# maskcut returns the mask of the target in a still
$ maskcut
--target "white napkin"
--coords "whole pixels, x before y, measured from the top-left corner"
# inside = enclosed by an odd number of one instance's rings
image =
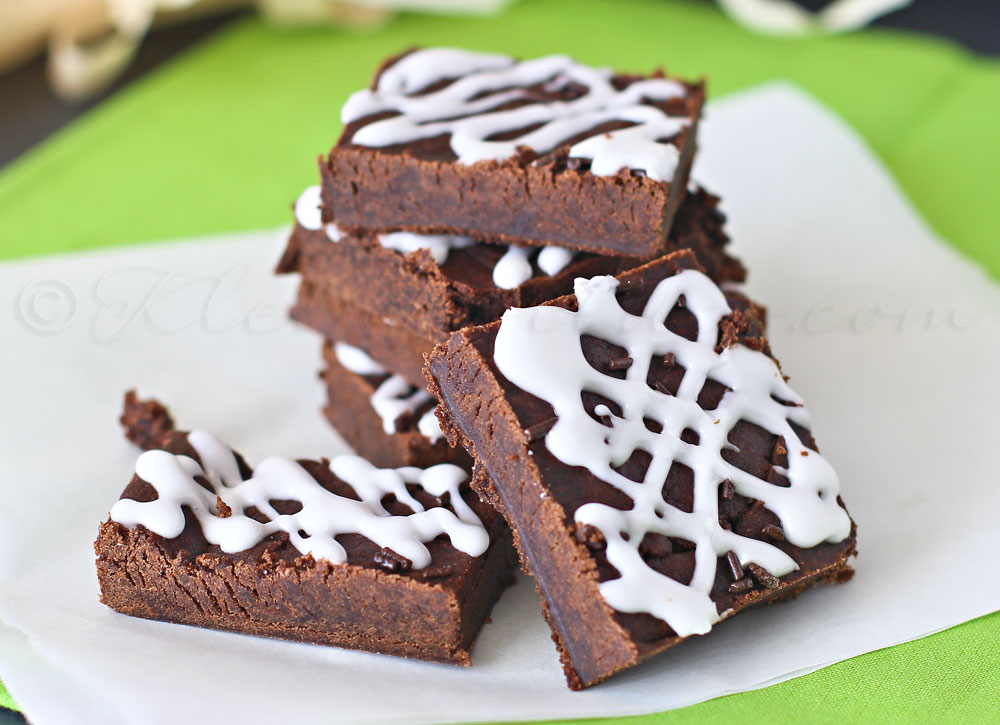
[[[123,391],[131,385],[170,404],[180,425],[212,430],[256,461],[268,455],[330,456],[343,448],[320,418],[319,338],[282,321],[295,281],[270,277],[285,232],[265,232],[0,265],[0,617],[31,641],[0,649],[0,673],[35,723],[317,722],[443,722],[635,714],[663,710],[767,684],[858,654],[928,634],[1000,608],[1000,577],[988,575],[1000,543],[1000,529],[990,517],[1000,504],[996,453],[1000,388],[993,383],[1000,356],[1000,291],[981,271],[934,237],[863,144],[838,120],[790,86],[770,86],[712,106],[702,136],[697,178],[724,197],[733,236],[752,273],[749,291],[769,306],[772,346],[810,407],[821,448],[840,471],[845,499],[860,528],[858,574],[850,584],[812,590],[793,602],[747,613],[613,680],[579,694],[567,690],[530,581],[523,578],[501,598],[474,651],[474,668],[466,669],[142,621],[114,613],[99,603],[92,548],[97,528],[129,479],[137,452],[123,440],[115,421]]]

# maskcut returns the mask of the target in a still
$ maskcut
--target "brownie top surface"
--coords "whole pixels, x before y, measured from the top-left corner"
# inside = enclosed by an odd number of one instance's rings
[[[588,170],[597,175],[613,175],[625,168],[641,172],[656,181],[671,181],[679,159],[675,141],[698,116],[703,98],[703,87],[665,77],[660,71],[650,76],[629,75],[583,65],[563,54],[523,61],[504,55],[473,52],[448,48],[415,49],[387,61],[378,72],[371,88],[353,93],[341,111],[345,129],[337,147],[369,147],[384,153],[402,153],[428,160],[470,164],[483,161],[544,164],[557,163],[561,169]]]
[[[378,569],[427,582],[464,574],[475,559],[486,552],[497,515],[468,488],[468,472],[449,463],[426,468],[379,469],[357,455],[319,461],[268,457],[253,471],[238,454],[209,433],[176,431],[157,409],[134,399],[123,418],[130,439],[150,448],[137,459],[135,475],[110,513],[111,520],[130,528],[141,526],[162,539],[165,547],[192,560],[203,554],[213,554],[256,564],[277,561],[294,562],[310,555],[315,560]]]
[[[539,471],[542,484],[565,509],[567,529],[589,550],[597,565],[602,595],[637,641],[652,642],[663,637],[707,632],[726,610],[737,609],[763,590],[791,585],[842,561],[854,550],[853,525],[839,497],[839,482],[830,464],[816,451],[807,412],[770,355],[756,306],[739,293],[724,293],[702,274],[691,254],[680,252],[614,278],[597,278],[577,285],[578,297],[570,296],[541,307],[509,312],[502,321],[464,333],[494,372],[523,432],[519,434]],[[492,469],[493,478],[502,486],[502,473]]]

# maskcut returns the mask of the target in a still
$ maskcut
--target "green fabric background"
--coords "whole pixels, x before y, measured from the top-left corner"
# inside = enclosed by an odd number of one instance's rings
[[[348,93],[366,84],[380,58],[413,44],[446,44],[531,56],[551,52],[568,52],[586,61],[642,71],[666,61],[671,73],[708,76],[713,97],[779,77],[798,83],[845,118],[881,157],[916,206],[941,235],[1000,278],[995,169],[1000,158],[1000,66],[939,41],[880,30],[829,38],[779,39],[756,36],[732,24],[709,5],[661,0],[524,0],[496,18],[463,18],[404,15],[380,31],[353,33],[324,29],[282,30],[247,19],[121,93],[0,172],[0,259],[278,225],[290,220],[289,206],[302,188],[316,180],[315,157],[329,148],[339,131],[339,108]],[[813,674],[760,691],[731,696],[670,713],[603,722],[682,723],[748,719],[776,722],[995,722],[1000,716],[1000,612],[924,639],[848,660]],[[0,684],[0,706],[9,702]]]
[[[9,709],[17,709],[17,705],[4,686],[2,682],[0,682],[0,706]]]

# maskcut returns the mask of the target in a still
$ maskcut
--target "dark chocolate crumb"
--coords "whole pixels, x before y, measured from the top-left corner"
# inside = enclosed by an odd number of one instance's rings
[[[782,456],[786,455],[788,451],[787,450],[786,443],[784,437],[779,435],[773,448],[771,460],[773,463],[777,463],[778,459]]]
[[[534,442],[545,436],[558,420],[556,416],[547,419],[528,427],[524,431],[528,438],[529,442]]]
[[[663,558],[673,554],[673,545],[670,539],[663,535],[647,533],[644,537],[639,546],[639,554],[645,558]]]
[[[373,557],[374,563],[387,571],[394,573],[402,573],[408,571],[412,568],[412,562],[408,559],[400,555],[388,548],[383,548],[376,552]]]
[[[747,568],[754,579],[761,585],[769,589],[776,589],[780,584],[778,578],[756,563],[748,563]]]
[[[737,594],[744,593],[754,588],[754,583],[748,578],[744,578],[734,582],[729,585],[728,589],[730,593]]]
[[[607,545],[606,540],[602,532],[594,526],[584,524],[577,527],[574,532],[575,538],[593,551],[597,551],[605,549]]]
[[[425,581],[444,578],[453,574],[453,567],[448,564],[431,564],[433,565],[414,571],[414,576],[421,581]]]
[[[772,524],[767,524],[762,528],[762,533],[765,537],[775,541],[784,541],[785,537],[783,529],[779,526]]]
[[[451,495],[449,491],[444,491],[440,496],[432,497],[431,502],[434,507],[447,507],[450,503],[450,499]]]
[[[616,290],[616,294],[629,294],[639,292],[643,290],[645,285],[644,281],[641,279],[636,279],[638,280],[631,281],[627,284],[619,284]]]
[[[734,581],[738,581],[743,578],[743,568],[735,551],[729,550],[725,556],[728,565],[732,574]]]
[[[629,368],[634,362],[631,357],[626,356],[609,360],[607,364],[608,369],[612,371],[625,370]]]
[[[731,480],[727,478],[722,481],[720,487],[720,494],[723,500],[732,500],[735,495],[735,487]]]

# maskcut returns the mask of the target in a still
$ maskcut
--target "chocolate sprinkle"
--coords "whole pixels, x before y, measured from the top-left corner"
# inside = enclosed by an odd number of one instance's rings
[[[750,573],[757,582],[768,589],[777,589],[780,583],[778,578],[756,563],[749,563],[747,567]]]
[[[374,554],[373,559],[374,563],[389,572],[396,573],[400,573],[408,571],[412,568],[412,562],[408,559],[400,555],[388,548],[383,548]]]
[[[557,417],[554,416],[528,427],[524,431],[528,438],[529,442],[534,442],[542,438],[550,431],[557,421]]]
[[[723,499],[728,501],[733,499],[735,495],[735,487],[731,480],[727,478],[722,481],[720,487],[720,494]]]
[[[735,551],[729,550],[725,556],[728,565],[729,565],[734,581],[738,581],[743,578],[743,568]]]
[[[767,524],[762,528],[762,533],[765,537],[775,541],[784,541],[785,537],[783,529],[779,526],[772,524]]]
[[[737,594],[744,593],[754,588],[754,584],[749,578],[744,578],[734,582],[729,585],[728,589],[730,593]]]
[[[625,370],[632,366],[634,360],[630,357],[626,356],[626,357],[617,358],[609,360],[607,364],[608,369],[612,371]]]

